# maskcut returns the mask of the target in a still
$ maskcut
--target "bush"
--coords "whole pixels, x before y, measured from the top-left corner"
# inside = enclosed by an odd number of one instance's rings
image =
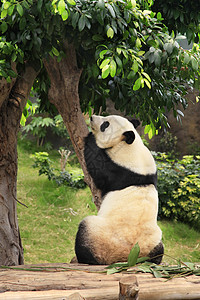
[[[157,162],[158,172],[158,182],[159,204],[159,217],[162,218],[164,217],[177,220],[188,223],[200,229],[200,156],[185,156],[180,160],[175,160],[169,159],[168,155],[164,153],[155,153],[155,158]]]
[[[34,162],[33,167],[39,169],[39,175],[43,174],[47,176],[49,180],[53,180],[54,181],[59,185],[65,185],[70,186],[74,188],[85,188],[86,184],[84,181],[84,175],[80,174],[74,178],[72,173],[70,173],[64,170],[61,171],[52,167],[53,162],[50,160],[49,155],[47,152],[36,152],[32,157],[34,158]]]

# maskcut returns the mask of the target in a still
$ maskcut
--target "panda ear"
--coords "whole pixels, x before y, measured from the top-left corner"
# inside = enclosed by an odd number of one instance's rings
[[[123,133],[124,139],[123,140],[128,144],[132,144],[135,139],[135,135],[133,131],[127,131]]]
[[[133,125],[136,129],[140,124],[140,121],[136,119],[133,119],[129,121],[133,124]]]

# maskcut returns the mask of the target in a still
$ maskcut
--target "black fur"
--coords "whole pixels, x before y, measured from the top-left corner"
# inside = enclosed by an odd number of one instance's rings
[[[101,132],[104,132],[107,127],[109,127],[110,123],[107,121],[106,121],[102,123],[100,127]]]
[[[87,230],[87,226],[86,226],[84,221],[82,221],[79,226],[79,228],[76,237],[75,246],[75,250],[78,261],[80,263],[88,264],[97,265],[99,264],[93,255],[91,251],[91,247],[87,239],[88,237]]]
[[[133,131],[127,131],[123,133],[123,134],[125,138],[126,139],[124,139],[127,144],[132,144],[135,139],[135,135]]]
[[[129,120],[134,126],[136,128],[140,125],[140,121],[136,119],[131,119],[133,120]]]
[[[157,188],[157,174],[153,174],[143,175],[136,173],[124,167],[118,165],[114,162],[111,159],[107,154],[105,149],[102,149],[97,146],[94,135],[91,132],[85,139],[85,146],[84,155],[88,172],[92,177],[97,188],[101,190],[103,196],[109,192],[117,190],[121,190],[132,185],[141,186],[152,184]]]
[[[148,257],[153,258],[149,260],[151,262],[156,264],[160,264],[161,263],[164,252],[164,247],[162,242],[161,242],[155,247],[154,248],[149,254]]]

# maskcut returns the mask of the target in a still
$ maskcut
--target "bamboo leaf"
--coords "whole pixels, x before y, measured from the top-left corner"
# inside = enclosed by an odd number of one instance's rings
[[[140,248],[137,242],[134,247],[131,250],[128,257],[128,266],[130,267],[135,266],[140,252]]]

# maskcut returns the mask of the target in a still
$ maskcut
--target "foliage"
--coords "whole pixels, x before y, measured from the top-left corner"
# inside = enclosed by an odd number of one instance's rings
[[[175,1],[177,0],[166,1],[164,0],[154,1],[152,9],[157,12],[162,12],[163,18],[164,18],[164,22],[168,28],[171,33],[173,30],[176,34],[180,33],[185,34],[189,42],[194,41],[199,41],[198,34],[200,34],[200,29],[199,2],[195,0],[183,0]]]
[[[188,276],[193,274],[199,276],[200,276],[200,267],[198,266],[194,263],[187,262],[183,262],[179,260],[177,265],[175,265],[171,266],[162,264],[163,265],[157,265],[153,263],[146,261],[150,258],[146,257],[143,257],[139,258],[140,248],[137,242],[134,247],[131,250],[128,257],[128,262],[120,263],[115,263],[105,268],[107,269],[107,274],[112,274],[124,271],[128,271],[130,273],[134,273],[138,272],[149,273],[153,274],[155,278],[166,278],[171,279],[174,277],[178,278],[176,277]],[[133,270],[131,267],[133,267],[136,266]]]
[[[37,137],[37,144],[38,146],[42,146],[47,132],[47,128],[50,127],[54,126],[54,123],[52,119],[48,117],[44,118],[42,116],[38,116],[38,117],[33,116],[31,122],[22,128],[23,131],[27,133],[31,131],[32,135]]]
[[[160,152],[164,152],[167,153],[168,157],[168,158],[175,159],[178,155],[176,147],[177,145],[177,137],[172,135],[172,133],[168,131],[165,131],[161,136],[159,143],[159,146]]]
[[[40,106],[41,100],[37,98],[35,103],[31,103],[29,99],[26,106],[23,112],[22,118],[21,119],[22,131],[26,133],[31,133],[32,135],[37,137],[37,145],[39,146],[43,146],[44,140],[47,133],[47,128],[51,127],[54,134],[60,137],[70,138],[69,137],[69,136],[65,126],[61,115],[57,115],[53,117],[51,114],[49,114],[45,116],[40,114]],[[28,117],[31,117],[31,121],[26,125],[26,121]],[[34,96],[34,94],[31,95]]]
[[[116,108],[130,114],[134,114],[142,120],[144,125],[149,125],[146,130],[152,135],[161,124],[167,125],[165,110],[173,109],[175,117],[180,117],[181,113],[177,109],[177,104],[181,103],[183,107],[187,106],[184,96],[187,91],[186,83],[191,86],[198,82],[199,72],[199,50],[196,44],[192,51],[185,51],[179,47],[173,36],[170,36],[165,26],[160,11],[156,14],[151,11],[152,1],[135,1],[125,0],[111,1],[97,0],[93,1],[73,0],[55,0],[51,1],[43,0],[36,1],[30,0],[24,0],[20,1],[14,0],[7,1],[3,0],[0,10],[1,15],[0,28],[1,33],[0,44],[0,75],[8,80],[15,75],[11,66],[14,61],[19,74],[25,62],[33,65],[37,70],[41,70],[34,86],[42,100],[42,105],[50,109],[46,101],[50,82],[45,73],[43,65],[43,59],[48,59],[48,55],[56,56],[59,61],[64,56],[63,47],[63,40],[75,45],[79,66],[83,70],[79,88],[82,109],[87,112],[92,105],[97,113],[101,106],[104,110],[106,106],[106,99],[112,99],[115,103]]]
[[[66,171],[59,171],[59,170],[52,167],[53,162],[50,160],[49,155],[47,152],[36,152],[32,157],[34,158],[34,162],[33,167],[39,169],[39,175],[43,174],[47,176],[49,181],[50,180],[54,181],[59,185],[65,185],[70,186],[74,188],[85,188],[86,185],[84,181],[84,176],[81,174],[77,175],[74,177],[73,175]]]
[[[170,158],[164,153],[157,153],[155,156],[157,162],[158,172],[158,182],[159,204],[159,215],[161,218],[166,217],[170,219],[175,219],[181,221],[186,222],[193,225],[199,229],[200,227],[200,162],[200,156],[185,156],[179,160],[168,159]]]

